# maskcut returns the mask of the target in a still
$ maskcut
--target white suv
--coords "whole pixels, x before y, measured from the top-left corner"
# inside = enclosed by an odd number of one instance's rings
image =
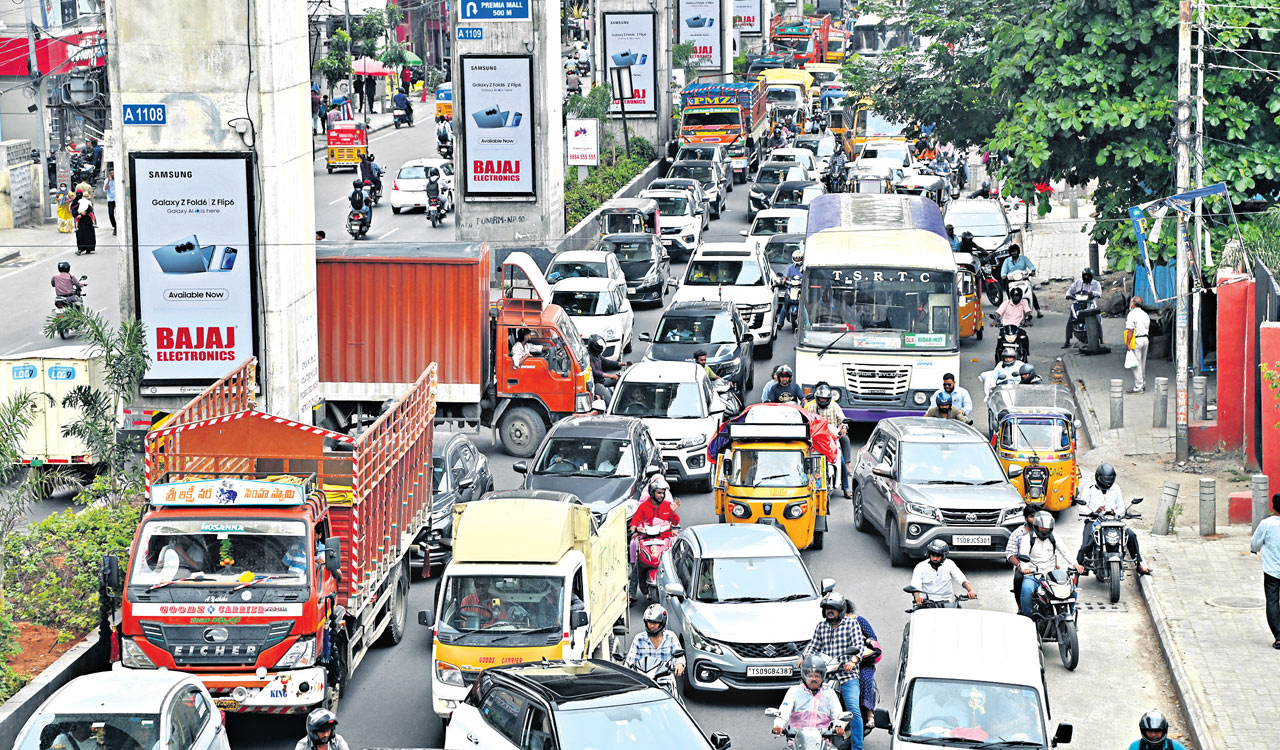
[[[641,193],[641,197],[654,199],[659,205],[659,216],[660,240],[671,256],[682,255],[689,258],[701,243],[703,224],[703,207],[698,206],[689,192],[682,190],[646,190]]]
[[[759,245],[736,243],[705,243],[691,258],[684,277],[674,295],[672,302],[708,300],[726,300],[734,303],[751,333],[757,358],[771,358],[774,338],[774,291],[772,283],[772,273]]]

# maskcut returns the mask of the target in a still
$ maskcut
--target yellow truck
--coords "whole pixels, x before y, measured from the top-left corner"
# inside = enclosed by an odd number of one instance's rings
[[[609,658],[627,631],[627,520],[624,511],[598,517],[573,494],[532,490],[491,492],[482,500],[453,507],[453,556],[438,585],[436,609],[419,612],[419,623],[432,628],[432,697],[434,711],[447,721],[483,669],[497,665],[561,659]]]

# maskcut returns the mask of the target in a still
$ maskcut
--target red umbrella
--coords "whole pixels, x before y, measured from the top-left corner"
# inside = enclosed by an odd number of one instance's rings
[[[358,75],[383,76],[388,76],[393,75],[393,72],[378,61],[367,57],[363,57],[355,61],[353,68],[353,72]]]

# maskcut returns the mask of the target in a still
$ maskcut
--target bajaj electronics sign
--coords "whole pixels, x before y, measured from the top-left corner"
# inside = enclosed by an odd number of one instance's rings
[[[608,68],[631,67],[633,97],[625,102],[625,114],[656,114],[655,60],[656,13],[604,13],[604,57]],[[618,100],[614,100],[610,111],[616,113],[621,111]]]
[[[732,5],[734,28],[744,34],[763,34],[762,16],[763,12],[763,0],[733,0]]]
[[[679,0],[678,34],[680,43],[692,43],[694,47],[694,55],[698,62],[698,67],[703,70],[721,70],[723,62],[722,42],[724,30],[721,9],[721,0]]]
[[[138,154],[130,154],[136,293],[138,317],[147,329],[147,346],[152,358],[145,383],[186,385],[213,382],[255,352],[256,325],[255,276],[255,237],[252,221],[251,162],[248,154]]]
[[[455,118],[464,117],[464,150],[462,158],[466,194],[480,196],[533,196],[535,192],[534,138],[532,73],[533,63],[530,56],[479,56],[463,55],[460,64],[462,101],[455,103]]]

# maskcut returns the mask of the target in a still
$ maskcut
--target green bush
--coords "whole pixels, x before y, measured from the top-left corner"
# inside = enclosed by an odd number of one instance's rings
[[[33,524],[25,532],[12,534],[3,552],[9,560],[4,590],[12,603],[12,616],[23,621],[78,633],[86,633],[97,624],[99,612],[99,572],[102,556],[114,553],[126,559],[140,516],[140,508],[122,504],[115,507],[103,505],[89,507],[77,513],[69,510]]]
[[[584,182],[576,182],[572,178],[566,180],[564,197],[565,207],[565,231],[569,230],[616,193],[644,169],[652,159],[641,160],[635,156],[636,139],[632,139],[633,155],[631,159],[619,158],[615,165],[590,168],[588,179]],[[651,152],[653,147],[645,142]]]
[[[652,143],[643,137],[635,136],[630,139],[630,146],[632,159],[640,162],[641,164],[646,165],[656,159],[656,150]]]
[[[17,630],[12,623],[11,613],[9,608],[0,604],[0,702],[5,701],[29,682],[29,677],[15,672],[8,664],[8,657],[22,651],[16,642]]]

